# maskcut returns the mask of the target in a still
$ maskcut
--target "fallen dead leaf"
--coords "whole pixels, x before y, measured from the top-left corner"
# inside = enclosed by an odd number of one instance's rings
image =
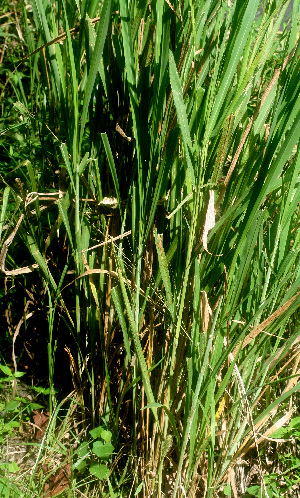
[[[56,473],[51,475],[47,481],[44,488],[44,493],[43,498],[47,498],[54,497],[64,491],[68,489],[70,484],[71,470],[71,463],[65,463]]]
[[[43,437],[47,428],[49,421],[49,412],[44,413],[34,409],[33,414],[33,419],[35,426],[36,431],[35,432],[35,436],[36,440],[41,440]]]

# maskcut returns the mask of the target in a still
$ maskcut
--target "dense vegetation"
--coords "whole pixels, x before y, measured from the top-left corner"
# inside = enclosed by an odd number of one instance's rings
[[[300,189],[299,120],[300,113],[299,0],[181,0],[89,0],[35,0],[10,4],[2,0],[0,64],[0,170],[1,358],[2,383],[0,441],[12,438],[15,430],[22,433],[34,463],[26,470],[24,461],[4,460],[5,446],[1,447],[0,496],[71,496],[148,497],[297,496],[300,463],[299,362],[300,249],[299,214]],[[19,392],[20,378],[36,394],[29,398]],[[38,433],[28,433],[33,423]]]

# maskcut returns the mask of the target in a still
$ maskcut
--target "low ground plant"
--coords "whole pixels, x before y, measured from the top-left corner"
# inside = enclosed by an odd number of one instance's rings
[[[49,1],[31,0],[5,6],[0,35],[6,41],[0,55],[0,152],[1,156],[0,261],[2,287],[0,305],[5,321],[1,322],[2,363],[16,379],[24,371],[26,382],[48,390],[48,417],[34,466],[25,484],[32,495],[63,493],[70,496],[166,496],[179,497],[296,496],[298,485],[297,435],[276,439],[277,430],[297,431],[299,414],[299,306],[300,302],[299,169],[300,82],[299,75],[299,0],[212,0],[180,1],[156,0]],[[274,443],[285,452],[276,461],[270,457]]]

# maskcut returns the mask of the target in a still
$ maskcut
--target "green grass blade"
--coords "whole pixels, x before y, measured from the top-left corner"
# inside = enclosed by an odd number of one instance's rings
[[[118,178],[115,164],[114,160],[110,146],[107,135],[106,133],[102,133],[101,135],[109,165],[114,184],[120,212],[122,208],[120,191]]]
[[[193,162],[192,149],[192,145],[189,128],[185,105],[183,99],[182,90],[173,55],[171,51],[169,53],[169,63],[170,81],[172,89],[174,102],[176,108],[179,125],[184,146],[185,154],[191,182],[194,188],[196,183]]]
[[[101,14],[101,22],[99,23],[96,41],[89,70],[86,84],[85,89],[85,93],[83,102],[83,106],[81,116],[80,136],[79,143],[79,150],[80,150],[83,138],[85,128],[87,121],[88,114],[88,110],[93,89],[95,84],[97,73],[101,59],[105,41],[108,31],[111,14],[112,4],[111,0],[104,0],[102,5]]]
[[[219,115],[223,106],[235,74],[237,69],[238,64],[243,54],[255,17],[259,4],[259,0],[243,1],[236,6],[236,14],[233,20],[234,23],[238,21],[238,26],[236,30],[232,30],[229,43],[227,49],[225,66],[222,68],[222,72],[219,84],[212,111],[207,123],[206,134],[207,138],[211,137]]]

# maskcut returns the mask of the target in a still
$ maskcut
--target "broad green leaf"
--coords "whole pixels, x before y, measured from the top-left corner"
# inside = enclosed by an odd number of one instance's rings
[[[5,406],[5,411],[14,411],[19,407],[20,401],[16,400],[10,400]]]
[[[109,443],[110,442],[112,437],[112,433],[110,431],[106,430],[103,429],[102,433],[101,434],[101,438],[107,443]]]
[[[30,412],[34,410],[38,410],[43,409],[43,405],[40,405],[42,404],[31,402],[33,403],[28,403],[26,407],[27,407],[28,410],[30,410]],[[25,400],[23,401],[27,403],[27,400]]]
[[[110,474],[110,470],[103,464],[94,464],[89,467],[89,472],[93,475],[97,477],[98,479],[103,480],[108,478]]]
[[[87,457],[88,454],[89,456],[89,444],[88,442],[85,442],[81,443],[75,451],[75,453],[80,457],[78,458],[83,458]]]
[[[104,429],[104,428],[100,426],[96,428],[90,431],[89,431],[91,435],[94,439],[98,439],[101,438],[105,441],[108,442],[110,441],[112,437],[112,433],[111,432]]]
[[[20,469],[19,465],[15,462],[13,461],[8,464],[8,471],[11,473],[16,473],[20,471]]]
[[[5,365],[0,364],[0,368],[4,374],[8,376],[9,377],[13,376],[14,375],[9,367]]]
[[[100,458],[104,460],[107,460],[112,454],[114,450],[114,446],[109,443],[104,444],[100,441],[97,441],[93,443],[93,445],[92,450],[95,455]]]
[[[89,431],[89,432],[94,439],[96,439],[100,438],[102,433],[103,429],[100,425],[99,427],[93,429]]]
[[[25,372],[18,372],[18,371],[14,373],[14,376],[17,378],[19,378],[25,375]]]
[[[5,427],[8,428],[18,428],[20,427],[20,423],[14,420],[10,420],[6,425],[5,423]]]

